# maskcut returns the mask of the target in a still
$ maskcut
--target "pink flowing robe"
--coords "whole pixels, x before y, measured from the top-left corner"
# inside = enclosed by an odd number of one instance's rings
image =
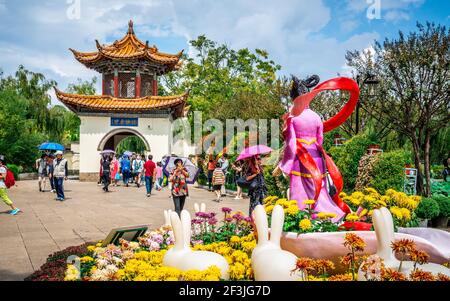
[[[114,180],[119,169],[119,161],[117,159],[113,159],[113,161],[111,163],[111,179],[113,179]]]
[[[314,179],[298,175],[298,173],[309,174],[309,172],[297,157],[297,139],[302,139],[302,144],[314,160],[322,175],[325,173],[324,161],[321,153],[318,149],[318,145],[322,147],[323,141],[323,124],[319,115],[307,107],[300,115],[292,118],[288,126],[288,130],[286,140],[286,147],[283,158],[279,166],[284,173],[290,176],[290,200],[296,200],[300,209],[307,208],[303,201],[314,199],[315,193]],[[322,178],[322,188],[314,209],[315,211],[333,213],[338,216],[332,220],[335,222],[343,218],[345,214],[336,204],[328,193],[328,185],[326,177]]]

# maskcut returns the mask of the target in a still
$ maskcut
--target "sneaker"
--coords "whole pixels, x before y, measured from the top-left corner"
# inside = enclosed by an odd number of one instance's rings
[[[18,208],[15,209],[10,212],[10,215],[15,215],[20,212],[20,209]]]
[[[150,197],[150,194],[145,195],[148,197]]]
[[[140,188],[140,184],[138,182],[137,184],[137,188]]]

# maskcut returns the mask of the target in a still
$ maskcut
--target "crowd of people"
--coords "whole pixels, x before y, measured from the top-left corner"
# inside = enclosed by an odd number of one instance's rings
[[[166,156],[159,162],[154,163],[152,155],[145,156],[133,153],[129,155],[118,156],[114,153],[102,154],[100,161],[100,169],[98,185],[101,185],[104,192],[109,192],[109,186],[118,186],[121,181],[126,188],[133,184],[138,188],[144,184],[146,188],[146,196],[151,197],[153,187],[160,192],[165,184],[169,187],[170,195],[174,204],[175,211],[180,214],[184,207],[185,201],[189,193],[187,180],[190,176],[188,170],[184,165],[182,159],[175,159],[173,170],[169,173],[164,171],[163,167],[172,156]],[[215,195],[214,201],[221,202],[223,196],[226,196],[226,185],[230,180],[236,184],[237,190],[234,199],[239,200],[243,199],[243,190],[247,189],[250,201],[249,210],[250,215],[255,207],[263,201],[267,193],[260,156],[256,155],[248,159],[231,163],[227,154],[217,157],[208,154],[205,159],[191,157],[191,161],[199,169],[199,173],[206,177],[209,191],[213,191]],[[68,162],[63,156],[63,151],[57,151],[53,153],[47,152],[35,161],[35,167],[38,174],[38,187],[40,192],[45,192],[48,180],[50,191],[56,194],[56,200],[65,202],[64,182],[68,177]],[[17,214],[21,210],[15,207],[8,196],[5,184],[6,170],[5,157],[0,155],[0,198],[12,209],[11,214]]]
[[[143,184],[145,184],[147,197],[151,197],[153,186],[158,190],[162,189],[163,178],[162,163],[160,162],[155,163],[151,154],[146,159],[145,155],[136,154],[128,155],[123,155],[118,159],[114,153],[109,154],[103,154],[103,155],[100,161],[100,175],[98,183],[99,185],[103,185],[103,189],[105,192],[109,192],[109,185],[118,186],[119,181],[122,180],[124,186],[129,187],[130,184],[135,184],[138,188]]]
[[[243,189],[249,190],[247,194],[250,200],[249,209],[249,216],[258,204],[262,204],[263,199],[267,196],[267,188],[265,182],[263,169],[260,155],[256,155],[244,160],[241,160],[230,163],[229,157],[226,153],[221,156],[208,155],[204,158],[197,157],[194,161],[200,169],[200,174],[205,174],[209,191],[214,191],[216,197],[213,201],[222,202],[222,197],[226,195],[226,191],[225,187],[228,182],[234,182],[237,190],[234,199],[239,200],[243,199]]]

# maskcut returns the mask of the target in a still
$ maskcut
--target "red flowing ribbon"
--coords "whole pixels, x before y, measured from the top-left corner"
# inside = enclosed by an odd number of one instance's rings
[[[310,92],[297,97],[294,101],[291,111],[291,115],[296,116],[300,115],[306,107],[308,107],[310,103],[315,97],[319,93],[323,91],[338,90],[348,91],[350,93],[350,97],[348,101],[338,113],[323,123],[323,132],[328,132],[342,125],[350,116],[353,112],[358,102],[360,90],[357,83],[352,79],[344,77],[331,79],[320,84]]]
[[[302,144],[302,143],[297,140],[297,156],[299,160],[308,171],[311,175],[315,188],[315,193],[314,200],[318,200],[322,186],[322,176],[320,171],[311,155],[305,148]]]

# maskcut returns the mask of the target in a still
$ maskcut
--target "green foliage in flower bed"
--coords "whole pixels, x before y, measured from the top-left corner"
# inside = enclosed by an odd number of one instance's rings
[[[422,199],[418,206],[416,210],[416,214],[419,218],[426,219],[432,219],[439,216],[440,212],[440,208],[439,205],[435,199],[431,198],[424,198],[426,199]]]
[[[431,187],[432,196],[433,195],[441,194],[442,195],[449,196],[450,192],[450,182],[432,182]]]
[[[437,194],[439,195],[434,195],[432,198],[436,201],[439,206],[439,212],[440,210],[439,216],[442,217],[450,217],[450,197],[443,195]]]
[[[334,161],[338,167],[343,177],[344,181],[344,190],[348,192],[352,191],[355,186],[358,173],[358,169],[359,161],[364,154],[365,154],[367,149],[370,144],[374,143],[373,139],[369,138],[366,134],[362,134],[353,137],[353,138],[347,141],[341,146],[337,147],[333,147],[330,149],[330,153]]]
[[[375,189],[382,194],[384,194],[386,190],[390,189],[399,190],[403,190],[404,178],[404,168],[405,164],[411,163],[411,153],[403,150],[395,150],[397,151],[386,152],[378,155],[378,158],[375,163],[373,167],[372,175],[373,177],[371,185]]]

